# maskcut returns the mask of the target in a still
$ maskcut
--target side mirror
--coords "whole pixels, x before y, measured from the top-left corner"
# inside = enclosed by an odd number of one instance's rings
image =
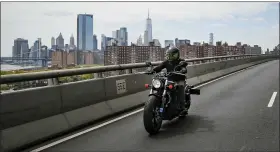
[[[152,66],[152,63],[148,61],[147,61],[144,63],[148,66]]]

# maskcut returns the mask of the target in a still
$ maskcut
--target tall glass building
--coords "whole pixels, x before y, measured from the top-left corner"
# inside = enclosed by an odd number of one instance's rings
[[[77,18],[77,49],[81,51],[93,51],[93,19],[93,15],[89,14],[79,14]]]
[[[146,20],[146,25],[147,35],[148,41],[147,39],[148,45],[150,41],[151,43],[153,41],[152,34],[152,21],[150,17],[149,16],[149,10],[148,13],[148,18]]]
[[[12,55],[14,57],[28,57],[29,46],[28,45],[28,40],[22,39],[23,38],[18,38],[14,40],[14,43]]]
[[[119,45],[123,46],[127,46],[128,44],[127,40],[128,38],[127,28],[125,27],[121,27],[120,30],[120,38],[121,44]]]

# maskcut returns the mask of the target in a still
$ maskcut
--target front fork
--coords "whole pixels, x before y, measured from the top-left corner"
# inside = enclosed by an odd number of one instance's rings
[[[164,90],[162,96],[162,100],[161,105],[159,111],[160,109],[160,114],[162,117],[165,108],[164,108],[166,101],[166,94],[167,96],[166,91],[166,87],[165,86],[167,85],[168,81],[166,80],[165,79]]]

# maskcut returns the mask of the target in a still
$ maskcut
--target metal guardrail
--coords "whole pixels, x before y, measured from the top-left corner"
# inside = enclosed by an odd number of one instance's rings
[[[14,74],[1,76],[1,84],[5,84],[10,83],[28,81],[37,80],[55,78],[67,76],[79,75],[86,74],[98,73],[111,71],[122,70],[139,68],[148,67],[145,63],[135,63],[133,64],[129,64],[113,65],[98,67],[93,67],[78,69],[55,70],[51,71],[38,72],[19,74]],[[225,60],[232,59],[245,58],[257,56],[266,56],[264,55],[234,55],[232,56],[224,56],[208,57],[204,58],[186,59],[186,61],[191,62],[195,62],[202,61],[200,62],[215,60]],[[155,66],[160,64],[162,62],[160,61],[151,63]]]

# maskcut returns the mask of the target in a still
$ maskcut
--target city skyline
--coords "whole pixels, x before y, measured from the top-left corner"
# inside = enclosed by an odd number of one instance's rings
[[[128,44],[133,41],[135,44],[140,34],[144,36],[145,25],[148,7],[150,11],[150,17],[153,21],[153,39],[159,39],[163,46],[165,40],[174,40],[175,38],[184,39],[188,39],[192,42],[208,42],[209,38],[209,33],[215,33],[214,43],[220,40],[233,44],[237,42],[247,43],[251,45],[258,44],[265,50],[267,48],[271,49],[278,44],[279,23],[278,25],[278,3],[253,3],[255,2],[246,3],[242,2],[238,3],[227,2],[229,3],[213,2],[209,6],[203,2],[189,3],[191,2],[173,3],[157,3],[145,2],[147,3],[126,2],[128,8],[133,10],[128,13],[127,9],[123,12],[121,8],[119,12],[109,11],[103,11],[102,5],[109,9],[119,3],[97,3],[99,2],[79,3],[78,2],[68,3],[66,8],[59,6],[66,5],[63,3],[56,3],[55,7],[43,9],[40,9],[52,3],[36,3],[4,2],[1,6],[2,17],[1,52],[2,56],[11,56],[12,52],[11,47],[15,38],[23,38],[28,40],[30,46],[38,37],[42,38],[42,44],[50,47],[51,41],[51,37],[56,37],[61,32],[65,41],[69,41],[71,35],[77,35],[76,19],[78,14],[85,12],[88,14],[93,14],[93,24],[94,26],[93,33],[97,35],[99,42],[98,48],[100,49],[101,35],[111,36],[113,30],[119,27],[127,27],[128,35]],[[36,8],[31,11],[22,11],[30,7]],[[20,11],[24,17],[20,18],[17,16]],[[109,17],[110,13],[114,13],[115,18]],[[42,25],[36,29],[37,25],[39,20]],[[77,8],[77,11],[72,11],[75,7]],[[193,8],[195,5],[198,9],[197,10]],[[48,25],[42,23],[48,22]]]

